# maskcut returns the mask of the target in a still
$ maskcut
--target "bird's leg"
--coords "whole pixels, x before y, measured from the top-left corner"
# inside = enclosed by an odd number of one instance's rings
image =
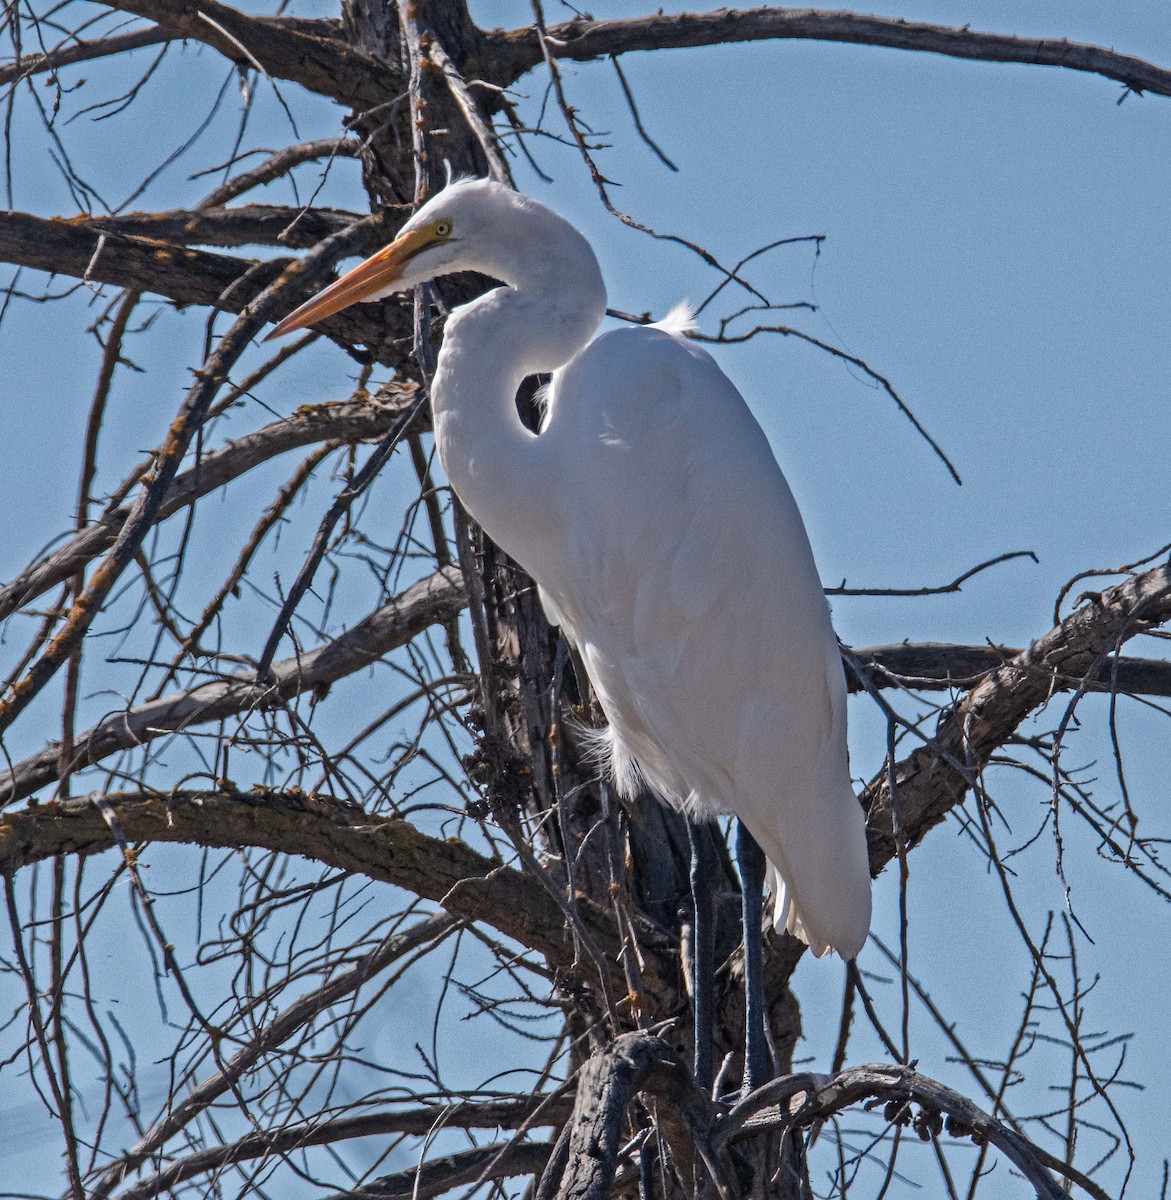
[[[710,1096],[713,1079],[713,1063],[712,1048],[713,1022],[712,992],[714,975],[714,919],[713,906],[716,863],[707,826],[689,820],[687,824],[691,851],[690,879],[693,907],[690,972],[694,1030],[694,1076],[697,1087]]]
[[[744,824],[739,819],[736,823],[735,851],[741,882],[745,962],[745,1058],[742,1091],[745,1095],[767,1082],[771,1075],[769,1055],[765,1034],[765,1005],[763,971],[763,942],[761,924],[765,858],[763,852]]]

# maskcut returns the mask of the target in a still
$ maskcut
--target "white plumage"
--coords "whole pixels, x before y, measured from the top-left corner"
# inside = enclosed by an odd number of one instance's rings
[[[629,796],[642,780],[666,801],[697,816],[737,815],[767,855],[775,922],[806,940],[817,955],[831,948],[850,959],[867,938],[871,902],[864,820],[848,774],[845,680],[830,617],[800,514],[763,433],[737,390],[707,353],[684,335],[687,316],[679,310],[656,326],[619,328],[591,340],[605,312],[606,296],[596,259],[585,238],[552,211],[493,182],[466,179],[452,184],[419,209],[392,244],[282,322],[281,333],[345,307],[456,270],[477,270],[506,284],[451,313],[432,386],[436,444],[443,468],[464,505],[490,536],[536,579],[547,614],[579,651],[608,720],[609,757],[618,789]],[[514,397],[525,376],[553,371],[542,432],[534,436],[519,420]]]

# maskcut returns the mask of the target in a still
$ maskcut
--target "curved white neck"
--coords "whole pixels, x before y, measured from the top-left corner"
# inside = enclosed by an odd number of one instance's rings
[[[549,493],[559,481],[544,468],[539,437],[523,426],[516,407],[516,391],[527,376],[557,370],[588,345],[605,311],[606,297],[600,271],[589,244],[570,226],[556,217],[557,225],[533,239],[534,261],[488,262],[478,268],[509,283],[454,311],[448,321],[432,387],[435,440],[441,464],[458,497],[471,515],[500,546],[532,572],[534,548],[557,534]],[[550,246],[550,232],[558,236]]]

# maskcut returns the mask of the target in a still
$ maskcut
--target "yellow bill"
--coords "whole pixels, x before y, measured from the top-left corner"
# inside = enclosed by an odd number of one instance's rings
[[[437,240],[432,227],[407,232],[301,305],[276,325],[264,340],[269,340],[311,325],[357,303],[387,290],[397,281],[412,258]]]

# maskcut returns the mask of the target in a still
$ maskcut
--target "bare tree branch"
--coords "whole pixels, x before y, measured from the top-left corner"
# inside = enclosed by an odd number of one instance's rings
[[[515,1142],[500,1146],[478,1148],[428,1160],[417,1169],[411,1169],[387,1176],[353,1190],[329,1195],[325,1200],[420,1200],[441,1195],[458,1186],[525,1175],[535,1175],[543,1169],[552,1150],[550,1144]]]
[[[103,218],[75,218],[67,220],[46,220],[24,213],[0,212],[0,260],[51,273],[162,295],[179,305],[198,304],[239,313],[294,263],[305,261],[282,258],[259,262],[117,233],[116,228],[106,234]],[[318,329],[346,345],[366,345],[390,366],[402,364],[402,354],[395,351],[387,317],[402,305],[389,300],[380,305],[357,305],[320,323]],[[385,226],[376,223],[355,227],[349,254],[364,254],[389,237]]]
[[[451,620],[467,603],[459,570],[449,565],[415,584],[334,639],[312,650],[272,665],[272,683],[257,683],[254,672],[205,683],[112,715],[74,739],[73,772],[118,751],[142,745],[160,736],[246,712],[269,709],[305,692],[324,693],[333,682],[369,666],[431,626]],[[0,805],[11,804],[57,777],[59,749],[55,744],[0,777]]]
[[[219,206],[254,188],[286,175],[296,167],[307,162],[340,157],[355,158],[360,157],[362,142],[354,137],[344,136],[295,144],[272,153],[260,164],[227,181],[207,196],[201,204],[203,208]],[[301,208],[300,212],[311,213],[318,210],[311,208]]]
[[[71,41],[44,53],[29,55],[0,67],[0,86],[4,86],[36,75],[79,63],[118,55],[141,48],[172,41],[172,34],[156,25],[146,28],[91,41]]]
[[[102,1200],[137,1167],[226,1092],[257,1063],[324,1012],[417,949],[442,938],[458,924],[458,920],[445,912],[423,919],[404,932],[391,934],[347,971],[340,973],[292,1004],[260,1030],[252,1032],[240,1050],[218,1071],[169,1108],[165,1117],[145,1133],[135,1147],[106,1168],[89,1193],[90,1200]],[[185,1157],[165,1170],[127,1190],[120,1199],[152,1197],[182,1181],[225,1165],[270,1153],[280,1153],[301,1146],[322,1143],[321,1125],[310,1124],[254,1135],[236,1144]],[[352,1120],[343,1133],[348,1137],[366,1136],[379,1122],[388,1132],[395,1118],[409,1122],[421,1114],[371,1114]],[[343,1122],[325,1122],[338,1127]]]
[[[100,219],[45,220],[22,212],[0,212],[0,259],[11,264],[90,281],[161,294],[181,304],[213,305],[238,285],[243,277],[261,266],[257,262],[208,252],[177,248],[157,241],[122,237],[115,229],[106,235]],[[252,277],[249,295],[241,295],[235,306],[238,311],[290,262],[286,259],[264,264],[260,278]]]
[[[375,815],[335,798],[269,789],[249,791],[207,792],[180,791],[165,795],[113,794],[101,797],[110,821],[91,798],[37,807],[0,816],[0,870],[15,871],[62,853],[84,858],[126,842],[165,842],[225,849],[256,848],[302,857],[402,888],[467,920],[483,922],[565,968],[574,963],[574,947],[560,910],[535,876],[484,856],[456,838],[431,838],[400,817]],[[677,995],[675,977],[663,978],[654,970],[655,956],[669,962],[674,949],[668,936],[639,924],[641,947],[648,956],[645,979],[658,996]],[[618,959],[620,936],[609,914],[587,902],[579,902],[580,917],[612,962]]]
[[[230,208],[210,207],[154,213],[130,213],[101,217],[88,223],[109,237],[138,237],[180,245],[212,245],[230,247],[253,245],[271,245],[306,250],[324,238],[348,228],[361,218],[359,214],[318,207],[313,208],[254,204]],[[367,242],[371,248],[378,243],[379,235],[374,233]]]
[[[270,76],[294,81],[312,91],[358,109],[373,108],[394,96],[402,84],[397,72],[351,46],[346,40],[326,35],[331,26],[323,23],[292,22],[278,18],[249,16],[216,0],[201,0],[193,5],[172,0],[119,0],[111,6],[155,22],[174,36],[191,39],[207,44],[234,62],[249,66],[255,62]]]
[[[548,28],[548,53],[557,58],[586,60],[639,51],[686,48],[762,40],[797,39],[839,42],[932,53],[970,60],[1050,66],[1097,74],[1119,82],[1132,91],[1171,96],[1171,70],[1106,48],[1058,39],[1024,38],[856,13],[814,9],[759,8],[744,10],[721,10],[700,14],[659,14],[625,20],[596,21],[579,18]],[[465,74],[506,87],[544,60],[536,29],[527,27],[513,31],[488,33],[483,57],[464,64]]]
[[[1054,691],[1063,686],[1081,687],[1084,680],[1109,678],[1110,658],[1126,640],[1171,619],[1171,566],[1160,566],[1092,597],[1057,626],[980,682],[944,715],[932,741],[874,778],[865,791],[864,802],[869,812],[871,867],[876,873],[897,854],[892,808],[897,802],[900,827],[909,847],[915,845],[961,801],[986,763],[1030,714],[1044,706]]]
[[[991,645],[960,645],[906,642],[898,644],[852,649],[848,653],[854,664],[863,667],[869,685],[876,688],[905,687],[915,690],[932,691],[971,687],[984,676],[1027,653],[1021,649]],[[1063,692],[1084,687],[1087,691],[1162,697],[1171,697],[1171,661],[1111,655],[1097,664],[1087,676],[1056,674],[1052,680],[1054,692]],[[852,673],[848,673],[848,687],[851,692],[864,691],[864,685]]]
[[[656,1096],[659,1126],[674,1154],[677,1171],[685,1177],[691,1174],[698,1157],[723,1194],[728,1164],[719,1162],[708,1143],[714,1116],[710,1102],[697,1088],[673,1049],[658,1037],[643,1030],[621,1036],[589,1060],[578,1073],[574,1110],[568,1129],[568,1156],[560,1178],[542,1178],[537,1196],[555,1195],[561,1200],[608,1200],[614,1179],[627,1108],[637,1092],[646,1090]]]
[[[393,384],[382,387],[375,398],[362,394],[348,400],[303,406],[285,418],[234,440],[221,449],[203,456],[198,463],[177,475],[161,504],[158,518],[160,522],[224,486],[263,463],[306,445],[329,441],[355,443],[383,437],[416,399],[415,384]],[[21,575],[0,589],[0,621],[69,578],[113,544],[130,510],[122,505],[25,570]],[[425,428],[428,414],[420,414],[419,429]]]
[[[286,294],[313,282],[342,255],[355,236],[356,225],[322,242],[303,259],[289,265],[247,305],[202,364],[171,425],[113,546],[77,595],[64,622],[26,672],[9,686],[0,704],[0,734],[7,730],[77,649],[125,568],[134,558],[157,517],[169,487],[190,444],[203,423],[221,386],[259,328],[269,319]]]
[[[1063,1164],[984,1111],[961,1094],[904,1066],[870,1064],[847,1069],[832,1076],[792,1075],[771,1081],[737,1104],[717,1128],[713,1141],[718,1148],[769,1129],[812,1126],[868,1099],[886,1100],[894,1124],[914,1125],[929,1140],[944,1133],[943,1115],[948,1116],[947,1131],[957,1137],[975,1136],[994,1145],[1020,1170],[1042,1200],[1062,1200],[1067,1195],[1045,1168],[1063,1170]],[[1078,1172],[1072,1173],[1099,1200],[1105,1194]],[[911,1104],[922,1106],[916,1115]]]
[[[572,1097],[537,1094],[520,1100],[472,1101],[371,1113],[301,1124],[249,1136],[231,1144],[193,1153],[118,1194],[117,1200],[152,1200],[183,1181],[220,1170],[225,1166],[271,1155],[283,1154],[315,1145],[325,1145],[357,1138],[401,1134],[423,1136],[440,1126],[451,1129],[511,1129],[523,1124],[530,1128],[562,1124],[572,1112]],[[542,1160],[520,1174],[536,1173],[545,1165]],[[91,1192],[91,1200],[98,1200],[100,1191]]]

